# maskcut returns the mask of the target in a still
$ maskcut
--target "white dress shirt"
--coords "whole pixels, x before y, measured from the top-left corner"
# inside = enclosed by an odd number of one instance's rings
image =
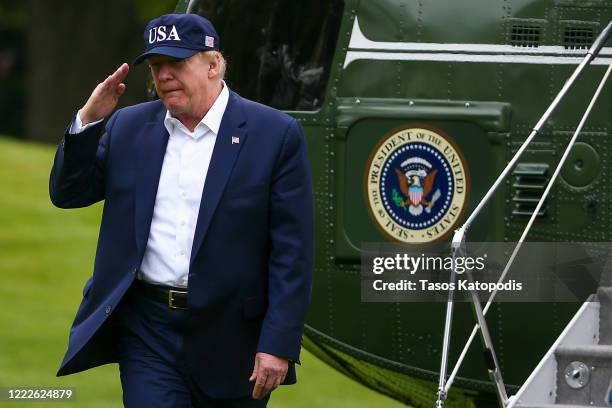
[[[152,283],[183,287],[187,287],[190,260],[195,231],[204,184],[215,142],[229,98],[229,91],[224,81],[221,92],[210,109],[192,133],[177,119],[166,113],[164,124],[169,134],[169,138],[162,166],[147,245],[141,267],[139,278]],[[70,129],[70,133],[79,133],[94,123],[83,126],[78,113],[75,122]]]

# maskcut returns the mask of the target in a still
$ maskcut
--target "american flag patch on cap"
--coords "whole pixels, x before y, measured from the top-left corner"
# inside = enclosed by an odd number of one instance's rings
[[[205,46],[209,47],[214,48],[214,37],[209,36],[205,36]]]

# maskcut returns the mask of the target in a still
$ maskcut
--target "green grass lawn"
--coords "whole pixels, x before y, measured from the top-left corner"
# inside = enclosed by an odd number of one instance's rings
[[[3,283],[0,287],[0,387],[74,387],[76,394],[76,403],[68,406],[107,408],[121,406],[121,393],[117,364],[108,365],[70,376],[57,378],[55,374],[65,351],[69,328],[81,298],[81,289],[91,273],[97,237],[101,205],[79,210],[61,210],[53,207],[48,198],[48,177],[53,158],[54,147],[0,138],[1,160],[0,165],[0,277]],[[323,407],[327,408],[398,407],[402,405],[349,380],[304,351],[302,367],[298,367],[299,384],[289,387],[283,387],[274,393],[269,407]],[[33,407],[63,406],[65,404],[0,402],[0,406],[15,407]]]

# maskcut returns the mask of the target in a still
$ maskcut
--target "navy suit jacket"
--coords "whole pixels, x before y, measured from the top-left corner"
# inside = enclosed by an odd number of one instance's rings
[[[311,178],[304,135],[300,125],[291,116],[231,93],[216,140],[202,195],[190,262],[188,304],[189,323],[185,339],[186,361],[190,372],[206,393],[217,398],[244,396],[251,392],[253,384],[249,382],[256,352],[266,352],[298,362],[304,322],[310,297],[313,260],[313,202]],[[167,110],[159,100],[120,109],[104,124],[98,124],[77,135],[66,134],[59,145],[50,178],[50,195],[53,203],[60,208],[78,208],[105,200],[93,274],[83,289],[83,298],[70,331],[69,346],[57,375],[66,375],[118,360],[113,312],[136,277],[145,252],[168,134],[163,122]],[[285,383],[295,383],[295,369],[292,362]],[[239,143],[232,143],[232,137],[239,137]]]

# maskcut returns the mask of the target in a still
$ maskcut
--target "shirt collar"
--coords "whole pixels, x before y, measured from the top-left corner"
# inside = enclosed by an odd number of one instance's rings
[[[206,132],[197,132],[203,127],[213,132],[215,136],[218,134],[221,122],[229,100],[229,91],[225,81],[222,80],[222,90],[221,92],[209,110],[194,130],[193,135],[196,138]],[[172,130],[177,126],[188,134],[192,134],[180,121],[172,116],[168,110],[164,120],[164,124],[169,133],[172,134]]]

